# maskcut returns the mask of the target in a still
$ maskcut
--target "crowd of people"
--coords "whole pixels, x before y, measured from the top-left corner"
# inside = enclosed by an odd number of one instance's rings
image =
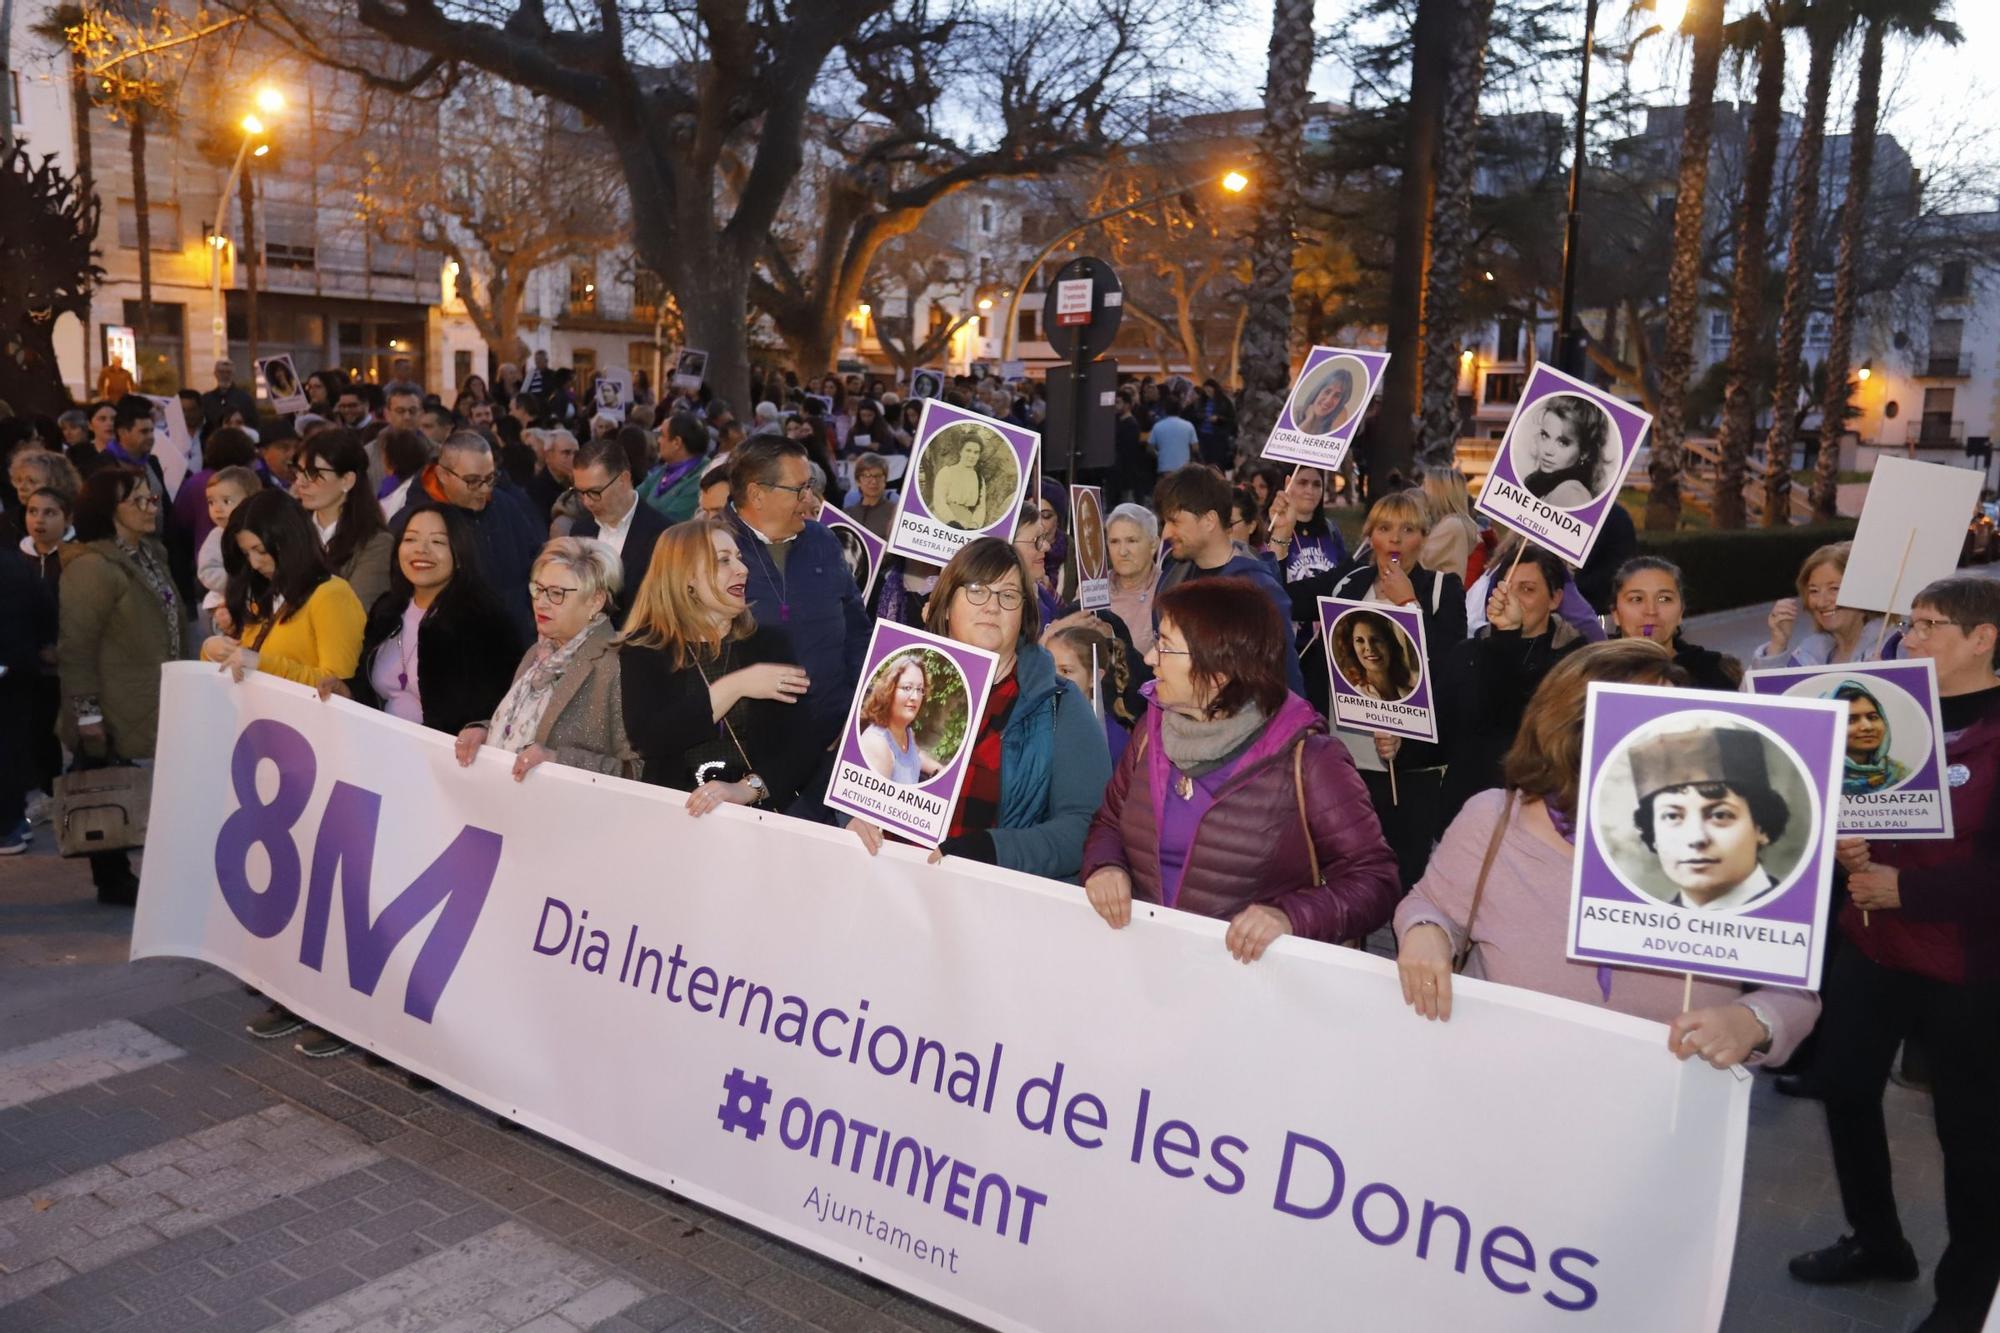
[[[1111,928],[1127,926],[1137,901],[1218,919],[1231,957],[1252,964],[1286,934],[1355,947],[1390,927],[1404,998],[1421,1018],[1447,1020],[1460,973],[1662,1021],[1674,1058],[1778,1068],[1824,1099],[1852,1235],[1791,1265],[1808,1283],[1916,1276],[1897,1218],[1880,1099],[1897,1048],[1914,1033],[1930,1051],[1950,1229],[1929,1330],[1975,1328],[1999,1279],[2000,916],[1984,875],[2000,823],[2000,584],[1953,577],[1925,588],[1889,652],[1936,662],[1958,819],[1948,842],[1840,842],[1838,916],[1823,993],[1701,982],[1567,961],[1564,943],[1588,685],[1598,681],[1734,691],[1744,664],[1688,640],[1686,589],[1673,563],[1644,554],[1619,506],[1582,569],[1481,525],[1458,473],[1395,477],[1272,466],[1238,445],[1234,403],[1218,384],[1139,381],[1119,390],[1115,459],[1094,478],[1106,488],[1109,609],[1079,608],[1065,485],[1030,484],[1012,540],[975,539],[942,566],[893,557],[865,596],[820,510],[829,503],[886,537],[922,404],[885,379],[758,372],[748,419],[706,388],[656,396],[641,376],[619,412],[543,355],[442,400],[407,382],[379,386],[324,369],[307,378],[308,411],[274,418],[226,377],[184,406],[198,437],[184,480],[170,493],[148,401],[129,394],[47,420],[0,419],[6,560],[0,562],[0,854],[28,848],[61,772],[150,760],[159,727],[161,666],[195,657],[238,679],[264,671],[455,736],[460,763],[500,749],[518,782],[550,763],[673,787],[695,817],[732,803],[848,826],[869,855],[895,836],[821,802],[876,621],[917,625],[999,659],[945,839],[935,851],[1070,883]],[[1329,727],[1329,650],[1385,698],[1402,688],[1388,617],[1361,620],[1332,648],[1317,631],[1321,595],[1412,609],[1421,619],[1438,716],[1436,743]],[[1832,665],[1869,656],[1860,613],[1836,604],[1846,546],[1816,550],[1771,616],[1757,665]],[[915,663],[883,674],[860,705],[869,763],[912,781],[935,769],[913,730],[927,686]],[[1035,429],[1045,406],[1037,386],[960,376],[942,386],[946,400]],[[138,883],[125,851],[90,856],[99,898],[132,904]],[[275,1007],[252,1027],[263,1038],[299,1033],[301,1020]],[[298,1049],[323,1058],[347,1049],[339,1035],[305,1031]]]

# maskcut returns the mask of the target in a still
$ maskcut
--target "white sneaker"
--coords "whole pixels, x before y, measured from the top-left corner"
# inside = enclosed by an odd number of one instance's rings
[[[46,824],[50,821],[53,811],[53,800],[48,794],[38,791],[31,791],[27,797],[25,809],[25,817],[30,825]]]

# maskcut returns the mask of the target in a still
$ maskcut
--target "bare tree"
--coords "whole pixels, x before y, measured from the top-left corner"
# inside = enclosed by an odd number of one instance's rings
[[[391,94],[376,96],[354,149],[358,209],[385,241],[423,244],[456,262],[455,292],[495,356],[520,359],[522,307],[530,276],[548,264],[617,247],[629,237],[620,168],[602,134],[583,126],[571,109],[482,77],[463,80],[437,103]]]
[[[918,230],[885,243],[860,293],[873,310],[877,339],[903,378],[944,356],[957,332],[978,318],[975,292],[967,290],[977,283],[976,267],[964,250]],[[920,331],[916,322],[917,306],[928,296],[932,320]],[[956,292],[962,299],[962,308],[954,313],[945,304],[945,293]],[[892,304],[901,306],[901,316],[887,314]]]

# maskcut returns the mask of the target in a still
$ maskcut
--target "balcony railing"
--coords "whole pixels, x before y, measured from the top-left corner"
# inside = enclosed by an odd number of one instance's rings
[[[1967,378],[1970,372],[1967,362],[1959,355],[1934,355],[1928,357],[1922,378]]]
[[[1920,447],[1962,446],[1965,439],[1965,423],[1961,421],[1952,421],[1941,418],[1932,418],[1909,423],[1906,442],[1910,445]]]

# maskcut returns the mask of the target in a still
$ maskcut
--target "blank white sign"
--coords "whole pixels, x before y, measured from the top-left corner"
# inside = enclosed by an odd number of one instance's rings
[[[1957,569],[1966,531],[1981,491],[1982,475],[1977,470],[1885,457],[1876,464],[1839,594],[1839,606],[1907,615],[1914,595],[1932,581],[1949,576]]]

